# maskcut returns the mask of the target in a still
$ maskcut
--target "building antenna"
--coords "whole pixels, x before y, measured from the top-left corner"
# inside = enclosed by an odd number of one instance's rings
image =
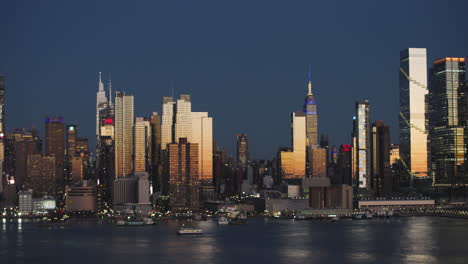
[[[308,95],[312,95],[312,90],[311,75],[311,66],[309,63],[308,68]]]
[[[112,89],[111,76],[111,72],[109,72],[109,106],[112,106]]]

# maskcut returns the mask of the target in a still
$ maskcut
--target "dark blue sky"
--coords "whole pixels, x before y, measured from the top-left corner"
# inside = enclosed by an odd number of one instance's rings
[[[45,115],[63,115],[68,123],[78,123],[80,135],[93,139],[95,122],[95,93],[97,89],[97,72],[112,72],[113,88],[135,94],[135,115],[143,116],[159,110],[162,96],[171,95],[171,82],[176,93],[191,93],[194,111],[208,111],[214,118],[214,138],[232,154],[235,150],[235,134],[242,132],[248,133],[251,152],[254,158],[272,158],[279,146],[290,146],[289,114],[293,111],[301,110],[306,91],[307,65],[311,64],[313,85],[319,108],[319,129],[321,133],[328,133],[332,144],[349,143],[355,100],[370,99],[373,120],[381,119],[390,124],[393,142],[397,141],[399,51],[407,47],[428,47],[429,62],[444,56],[468,56],[467,1],[326,1],[294,0],[180,1],[176,0],[156,1],[12,1],[2,1],[0,8],[0,71],[6,75],[7,130],[34,125],[43,130]]]

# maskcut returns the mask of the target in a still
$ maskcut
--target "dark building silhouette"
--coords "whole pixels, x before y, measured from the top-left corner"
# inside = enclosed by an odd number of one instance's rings
[[[180,138],[177,143],[168,144],[168,155],[169,159],[167,163],[169,175],[169,187],[170,205],[173,211],[181,211],[181,212],[190,210],[195,211],[200,209],[200,181],[198,177],[198,144],[194,143],[188,143],[186,138]]]
[[[392,191],[392,173],[390,161],[390,136],[389,127],[384,125],[383,121],[378,120],[373,123],[372,128],[372,170],[371,185],[375,195],[381,197],[390,196]]]
[[[237,135],[237,149],[236,147],[237,153],[237,160],[238,164],[241,168],[245,170],[247,168],[249,159],[248,142],[248,138],[246,134],[242,133],[242,134]]]
[[[55,189],[59,195],[60,194],[63,193],[64,175],[65,144],[65,132],[64,117],[47,117],[45,121],[45,156],[54,157],[55,161],[55,184],[57,185]]]

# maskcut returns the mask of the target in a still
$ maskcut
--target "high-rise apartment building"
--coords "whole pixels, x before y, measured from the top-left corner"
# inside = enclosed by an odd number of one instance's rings
[[[466,70],[465,65],[465,58],[457,58],[447,57],[435,61],[430,73],[431,79],[429,87],[428,114],[429,120],[430,172],[435,186],[447,186],[464,185],[468,184],[468,176],[465,169],[466,155],[466,147],[465,142],[466,124],[463,120],[466,115],[466,100],[467,96],[463,88]]]
[[[134,97],[117,91],[115,99],[115,150],[114,148],[115,156],[115,177],[123,177],[131,175],[133,171],[133,161],[132,157],[133,145],[133,135],[134,113]]]
[[[247,134],[242,133],[242,134],[237,135],[237,149],[236,147],[237,153],[237,161],[240,167],[244,169],[246,169],[248,165],[249,160],[248,143],[248,139]]]
[[[427,132],[426,125],[426,97],[428,93],[427,86],[427,52],[425,48],[409,48],[400,52],[400,72],[399,76],[400,96],[400,113],[399,117],[400,131],[400,153],[401,159],[409,174],[414,177],[426,177],[428,169]]]
[[[194,143],[188,143],[186,138],[180,138],[178,143],[173,143],[168,145],[168,153],[169,159],[167,164],[169,173],[169,188],[170,204],[173,211],[177,211],[198,210],[200,206],[199,202],[200,192],[200,182],[198,176],[198,144]]]
[[[62,192],[62,186],[64,182],[64,170],[65,148],[65,132],[64,117],[47,117],[45,121],[45,156],[51,157],[55,157],[55,165],[56,173],[54,174],[56,179],[55,181],[58,185],[56,189],[57,192]]]
[[[371,132],[370,113],[369,102],[366,100],[356,102],[355,107],[355,115],[353,118],[353,153],[354,173],[353,178],[357,187],[361,189],[370,189],[371,163]]]

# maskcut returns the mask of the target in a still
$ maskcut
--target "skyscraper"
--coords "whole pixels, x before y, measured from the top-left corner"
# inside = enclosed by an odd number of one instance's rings
[[[174,114],[175,102],[174,102],[172,97],[163,97],[162,107],[161,126],[161,150],[165,150],[167,146],[167,144],[173,143],[174,133],[173,127],[174,123]]]
[[[466,104],[463,100],[466,96],[462,87],[465,80],[465,58],[457,58],[447,57],[435,61],[431,70],[431,79],[429,89],[429,99],[428,110],[429,114],[430,162],[430,171],[433,178],[433,184],[437,186],[451,186],[468,184],[468,177],[464,168],[466,149],[464,138],[465,138],[465,125],[462,120],[464,119],[466,108]]]
[[[198,158],[199,162],[198,169],[198,176],[201,182],[211,185],[213,178],[213,130],[212,126],[213,121],[212,117],[209,117],[207,112],[192,112],[191,129],[192,141],[188,142],[198,144]]]
[[[192,142],[192,119],[191,104],[190,95],[182,94],[178,100],[177,100],[175,117],[174,132],[175,135],[174,142],[178,142],[179,138],[187,138],[188,142]]]
[[[167,165],[169,173],[169,188],[170,204],[173,211],[177,211],[198,210],[200,205],[199,203],[200,191],[200,182],[198,176],[198,152],[198,144],[194,143],[188,143],[185,138],[180,138],[178,143],[173,143],[168,145],[169,161]]]
[[[304,112],[306,116],[306,131],[307,143],[306,141],[307,146],[318,147],[318,122],[317,107],[316,100],[312,92],[312,87],[310,71],[309,69],[308,80],[308,92],[305,98],[304,107]]]
[[[370,189],[371,187],[369,182],[371,173],[371,132],[370,115],[369,102],[366,100],[356,102],[355,107],[355,115],[353,118],[353,155],[354,153],[353,161],[355,169],[353,177],[357,188],[364,189]]]
[[[117,91],[115,99],[115,177],[123,177],[131,175],[133,171],[133,160],[132,158],[133,142],[134,107],[134,97]]]
[[[101,78],[101,72],[99,72],[98,91],[96,95],[96,136],[98,141],[99,139],[100,123],[100,119],[99,112],[106,108],[108,104],[108,102],[104,88],[104,85]],[[112,96],[111,94],[110,97]]]
[[[115,139],[114,135],[115,125],[114,111],[110,104],[108,107],[100,111],[100,138],[97,146],[100,151],[96,151],[97,159],[97,167],[98,207],[100,210],[104,209],[106,205],[110,205],[112,200],[112,183],[114,182],[115,174],[115,157],[114,149]]]
[[[4,168],[5,152],[5,138],[4,140],[5,132],[5,105],[4,96],[5,92],[4,87],[4,76],[0,74],[0,193],[4,192],[3,191],[3,180],[5,172]]]
[[[294,112],[291,114],[292,150],[290,151],[280,151],[280,164],[282,179],[302,179],[305,177],[306,167],[306,117],[305,113],[301,112]]]
[[[151,133],[151,137],[150,160],[150,177],[154,191],[157,192],[161,191],[161,183],[162,185],[161,177],[162,173],[161,160],[161,117],[157,112],[153,112],[153,113],[150,119]]]
[[[27,164],[28,156],[34,154],[40,154],[41,150],[37,144],[31,132],[25,132],[24,129],[15,129],[12,135],[14,139],[13,149],[14,163],[14,172],[10,175],[15,176],[15,181],[20,190],[23,186],[27,177]]]
[[[389,196],[392,191],[392,173],[390,165],[390,147],[391,149],[390,140],[390,136],[389,127],[384,124],[382,120],[378,120],[373,123],[372,128],[372,170],[371,185],[375,195],[380,197]]]
[[[55,167],[56,171],[55,175],[57,187],[55,190],[61,193],[64,180],[64,169],[65,147],[65,134],[64,117],[47,117],[45,121],[46,130],[45,133],[45,156],[54,157],[55,159]]]
[[[34,154],[28,156],[27,165],[27,177],[25,180],[25,189],[33,189],[34,195],[40,197],[44,195],[53,195],[60,191],[55,188],[61,187],[53,183],[57,177],[55,174],[56,170],[55,165],[57,164],[54,156],[44,156],[40,154]]]
[[[135,174],[139,173],[148,172],[149,164],[149,156],[151,141],[151,130],[149,121],[144,119],[143,117],[138,117],[135,119],[134,132],[134,172]]]
[[[242,133],[242,134],[237,135],[237,161],[241,168],[246,169],[248,165],[249,158],[248,145],[248,139],[247,134]]]
[[[400,130],[400,153],[402,161],[410,174],[415,177],[426,177],[428,168],[427,153],[426,110],[426,105],[425,100],[428,93],[427,88],[427,63],[426,54],[427,52],[425,48],[409,48],[400,52],[400,72],[399,76],[400,94],[400,114],[399,118]]]

